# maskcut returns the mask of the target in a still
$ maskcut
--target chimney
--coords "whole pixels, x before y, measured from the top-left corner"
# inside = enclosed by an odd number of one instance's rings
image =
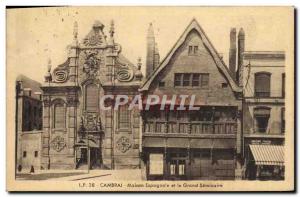
[[[238,35],[238,66],[236,77],[237,77],[237,81],[240,86],[242,86],[243,82],[242,79],[243,81],[243,75],[242,77],[243,71],[243,54],[245,50],[245,33],[243,29],[244,28],[240,28]]]
[[[154,69],[155,65],[154,63],[155,57],[155,41],[154,32],[153,28],[152,23],[150,23],[147,34],[147,46],[146,63],[146,72],[145,77],[148,78],[151,74]]]
[[[230,33],[230,41],[229,58],[229,68],[230,74],[235,81],[236,79],[236,54],[237,50],[236,45],[236,28],[231,28]]]

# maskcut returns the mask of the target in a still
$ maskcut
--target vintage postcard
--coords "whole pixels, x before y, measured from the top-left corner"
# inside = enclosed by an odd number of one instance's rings
[[[197,192],[212,191],[294,191],[294,186],[294,35],[294,7],[110,7],[62,7],[6,8],[7,46],[7,185],[7,191],[142,191],[148,192],[166,191]]]

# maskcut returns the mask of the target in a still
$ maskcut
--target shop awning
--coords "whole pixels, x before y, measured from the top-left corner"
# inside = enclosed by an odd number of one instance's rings
[[[275,165],[280,166],[284,166],[284,146],[276,145],[249,145],[251,151],[255,161],[256,166],[257,165],[270,165],[274,166]]]

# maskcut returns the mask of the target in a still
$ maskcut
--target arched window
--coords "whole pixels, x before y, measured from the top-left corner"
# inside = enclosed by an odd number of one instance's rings
[[[258,97],[270,97],[270,90],[271,74],[266,72],[258,72],[260,73],[255,73],[255,96]]]
[[[98,86],[95,84],[90,84],[86,86],[85,97],[85,109],[88,111],[97,111],[98,105]]]
[[[54,115],[53,120],[54,124],[53,127],[56,128],[65,128],[66,126],[66,112],[65,105],[63,100],[57,100],[54,104]]]

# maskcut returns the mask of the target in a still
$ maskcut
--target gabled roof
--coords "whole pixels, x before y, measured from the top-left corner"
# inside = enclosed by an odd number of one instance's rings
[[[22,74],[21,74],[17,76],[16,81],[21,81],[22,83],[22,87],[25,88],[30,88],[34,94],[35,91],[36,92],[42,92],[41,87],[42,85],[38,82]]]
[[[229,73],[229,71],[223,60],[220,57],[205,33],[199,24],[196,20],[197,19],[193,19],[179,38],[178,40],[169,52],[160,64],[152,73],[149,77],[143,84],[140,89],[140,91],[144,91],[148,90],[152,82],[158,74],[159,73],[167,66],[173,55],[179,47],[183,44],[186,39],[187,35],[193,30],[196,30],[200,35],[202,39],[203,43],[207,48],[211,54],[217,66],[224,75],[228,81],[233,91],[237,92],[241,92],[242,91],[241,87],[239,87]]]

